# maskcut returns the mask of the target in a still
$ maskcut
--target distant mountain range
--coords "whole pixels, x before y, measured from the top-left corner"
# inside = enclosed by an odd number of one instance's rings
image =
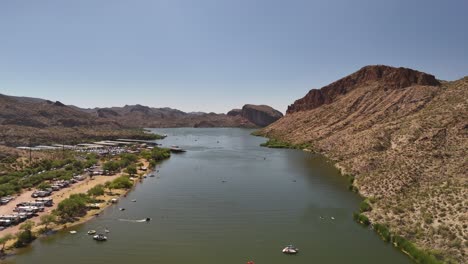
[[[436,258],[453,259],[461,263],[468,263],[466,251],[468,232],[467,224],[468,170],[468,77],[450,82],[438,80],[432,75],[406,68],[398,68],[380,65],[365,67],[352,74],[322,88],[312,90],[289,106],[285,117],[260,131],[265,136],[295,144],[309,144],[311,150],[324,154],[334,160],[343,173],[355,176],[354,185],[368,200],[374,210],[364,213],[372,222],[387,225],[393,233],[415,242],[418,247],[437,253]]]
[[[281,113],[268,106],[245,105],[239,115],[233,115],[197,112],[187,113],[173,108],[156,108],[140,105],[126,105],[122,107],[115,107],[86,109],[38,98],[9,96],[0,94],[0,144],[12,145],[25,144],[35,132],[34,141],[43,142],[42,137],[48,142],[75,139],[82,137],[101,137],[97,135],[116,134],[137,128],[152,127],[241,127],[250,128],[266,126],[282,117]]]

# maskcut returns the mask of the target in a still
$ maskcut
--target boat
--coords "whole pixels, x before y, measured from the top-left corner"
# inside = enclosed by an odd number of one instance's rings
[[[68,233],[72,234],[76,234],[78,232],[73,230]]]
[[[131,202],[136,202],[136,199],[132,199],[134,200],[131,200]]]
[[[110,233],[110,230],[106,228],[105,231],[105,233]]]
[[[152,219],[150,218],[147,218],[145,219],[147,223],[148,222]]]
[[[90,230],[86,233],[89,235],[93,235],[96,234],[96,231],[94,230]]]
[[[108,238],[104,235],[102,234],[98,234],[94,236],[93,235],[93,239],[97,241],[106,241],[107,239]]]
[[[286,254],[297,254],[299,250],[297,250],[299,249],[291,245],[289,245],[283,249],[282,252]]]
[[[170,151],[176,153],[180,153],[185,152],[187,151],[183,149],[176,145],[174,145],[170,147]]]

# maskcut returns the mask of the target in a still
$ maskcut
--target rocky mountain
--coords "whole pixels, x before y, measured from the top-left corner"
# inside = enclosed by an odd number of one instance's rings
[[[228,112],[227,115],[236,117],[239,116],[244,118],[257,126],[262,127],[267,126],[281,118],[283,114],[269,106],[265,105],[259,105],[245,104],[242,109],[234,109]]]
[[[397,68],[381,65],[363,67],[363,68],[358,71],[348,76],[326,86],[320,89],[313,89],[304,97],[296,101],[288,107],[287,113],[293,113],[298,111],[309,110],[320,106],[324,104],[331,104],[337,97],[348,93],[354,89],[367,83],[378,82],[385,85],[384,89],[400,89],[415,85],[424,85],[435,86],[440,85],[439,81],[432,75],[405,68]]]
[[[242,107],[241,116],[245,118],[258,126],[262,127],[267,126],[281,118],[283,115],[282,113],[266,105],[257,105],[247,104]]]
[[[83,111],[103,120],[117,122],[123,125],[131,127],[256,127],[256,125],[241,117],[230,116],[225,114],[194,112],[187,113],[176,109],[168,108],[156,108],[140,105],[126,105],[123,107],[97,108],[91,109],[80,109]]]
[[[372,222],[387,225],[391,231],[413,241],[419,247],[432,252],[437,258],[467,264],[468,222],[467,202],[468,198],[468,162],[468,77],[452,82],[439,81],[432,75],[409,69],[378,65],[365,67],[352,74],[318,90],[312,90],[303,98],[289,106],[286,116],[260,131],[263,135],[294,144],[309,144],[313,151],[321,153],[334,160],[343,173],[355,176],[354,184],[362,195],[369,198],[373,211],[364,213]]]
[[[246,105],[240,110],[235,109],[230,111],[226,114],[222,114],[198,112],[193,112],[187,113],[176,109],[168,108],[155,108],[139,105],[127,105],[123,107],[97,108],[91,109],[80,109],[83,111],[105,120],[117,122],[123,125],[134,127],[245,127],[249,128],[256,127],[263,127],[272,123],[283,116],[280,112],[266,105]]]
[[[136,137],[143,138],[150,137],[141,130],[127,128],[119,123],[98,118],[88,113],[78,110],[74,107],[67,106],[60,102],[54,102],[37,98],[19,97],[0,95],[0,145],[14,146],[25,145],[33,145],[55,143],[73,143],[103,138]]]
[[[0,125],[14,125],[35,127],[42,128],[52,126],[62,126],[66,127],[85,126],[91,126],[100,124],[99,120],[87,114],[72,108],[68,107],[61,103],[38,99],[33,98],[15,97],[0,95]]]

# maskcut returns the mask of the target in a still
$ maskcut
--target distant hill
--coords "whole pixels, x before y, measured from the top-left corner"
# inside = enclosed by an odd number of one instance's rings
[[[109,136],[116,136],[123,133],[129,137],[134,133],[141,136],[141,131],[134,130],[146,127],[243,127],[250,128],[262,126],[269,124],[279,118],[270,116],[282,114],[267,106],[244,106],[246,115],[235,116],[223,114],[196,112],[187,113],[176,109],[168,108],[156,108],[140,105],[126,105],[121,107],[98,108],[88,109],[37,98],[8,96],[0,94],[0,144],[11,145],[15,146],[28,144],[31,139],[39,143],[49,142],[54,143],[65,141],[78,141],[83,138],[99,138]]]
[[[435,252],[438,258],[455,259],[461,263],[468,263],[466,247],[468,235],[467,221],[468,171],[468,78],[449,82],[437,80],[434,76],[410,69],[376,65],[365,67],[354,73],[320,89],[312,90],[289,106],[286,116],[262,130],[262,135],[295,144],[309,144],[312,150],[324,154],[334,160],[343,173],[355,176],[354,184],[365,197],[369,197],[373,210],[365,213],[373,222],[388,225],[392,231],[414,242],[420,247]]]

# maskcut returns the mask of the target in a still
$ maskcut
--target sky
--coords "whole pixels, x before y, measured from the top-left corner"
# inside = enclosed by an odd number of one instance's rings
[[[269,105],[284,112],[289,104],[305,95],[310,89],[319,88],[356,71],[365,65],[378,64],[406,67],[430,73],[443,80],[456,80],[468,74],[468,0],[326,0],[320,1],[282,0],[77,0],[31,0],[15,1],[1,0],[0,5],[0,93],[19,96],[38,97],[84,107],[103,107],[139,104],[155,107],[171,107],[186,111],[225,112],[248,103]]]

